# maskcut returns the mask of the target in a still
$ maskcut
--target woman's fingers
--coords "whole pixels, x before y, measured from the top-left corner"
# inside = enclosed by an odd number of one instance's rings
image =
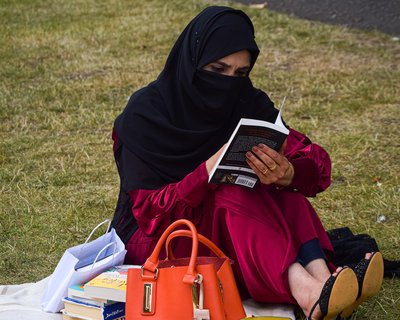
[[[260,170],[255,164],[248,159],[246,159],[250,167],[257,175],[261,183],[266,184],[270,184],[274,182],[271,178],[273,178],[268,174],[269,170],[265,168]],[[257,158],[253,155],[252,156],[253,158]]]
[[[275,182],[279,179],[276,174],[276,167],[274,171],[273,171],[257,156],[256,156],[251,152],[246,152],[247,162],[249,165],[257,175],[262,183],[265,184],[270,184]]]
[[[280,178],[284,175],[288,168],[289,164],[287,160],[284,156],[272,149],[265,145],[261,144],[252,148],[252,150],[257,157],[268,167],[268,169],[275,173],[278,178]]]
[[[251,168],[258,174],[258,173],[263,174],[265,175],[269,169],[267,165],[259,158],[255,156],[252,152],[250,152],[250,151],[246,153],[247,161],[248,159],[249,164],[251,164]]]
[[[288,160],[281,154],[263,144],[261,144],[252,148],[252,152],[247,152],[246,155],[247,161],[249,165],[255,172],[260,179],[262,183],[267,184],[275,183],[285,185],[289,184],[293,177],[293,171],[288,169],[290,168],[290,164]]]
[[[259,155],[264,155],[268,157],[270,159],[269,164],[273,165],[274,164],[281,165],[284,163],[285,159],[285,157],[281,154],[270,148],[264,144],[260,144],[256,147],[253,147],[253,149],[256,148],[260,151]]]
[[[264,150],[257,146],[256,146],[252,148],[252,152],[273,172],[278,164],[268,153],[267,154]]]

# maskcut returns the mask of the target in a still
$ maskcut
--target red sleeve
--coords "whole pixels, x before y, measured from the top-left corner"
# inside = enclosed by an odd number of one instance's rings
[[[140,228],[145,234],[154,236],[163,230],[175,220],[184,218],[196,222],[200,217],[197,213],[199,212],[202,200],[206,197],[208,193],[218,186],[208,183],[208,175],[205,163],[201,163],[194,171],[190,173],[179,182],[169,184],[157,190],[133,190],[129,192],[132,203],[132,211]]]
[[[288,137],[285,155],[293,165],[295,174],[292,182],[287,188],[300,192],[306,196],[314,196],[319,192],[323,191],[328,188],[331,182],[331,162],[328,153],[320,146],[311,142],[309,138],[297,131],[290,129],[290,133]]]

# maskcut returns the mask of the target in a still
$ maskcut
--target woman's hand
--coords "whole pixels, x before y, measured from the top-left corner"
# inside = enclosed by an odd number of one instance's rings
[[[246,153],[246,160],[249,165],[255,172],[263,184],[277,184],[283,186],[287,186],[292,182],[294,174],[294,169],[292,165],[283,154],[283,151],[286,145],[286,140],[279,153],[263,144],[253,147],[251,153],[250,151]]]
[[[206,161],[206,168],[209,176],[211,171],[218,159],[224,149],[226,145],[225,143],[217,152]]]

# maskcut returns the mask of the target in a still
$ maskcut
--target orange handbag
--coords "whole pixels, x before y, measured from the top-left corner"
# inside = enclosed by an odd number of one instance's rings
[[[225,313],[225,319],[230,320],[234,320],[244,318],[245,314],[239,292],[236,285],[233,272],[231,266],[231,261],[212,241],[200,234],[198,234],[198,241],[206,246],[218,257],[224,260],[223,263],[217,271],[217,275],[219,282]],[[173,238],[182,236],[187,237],[191,237],[190,231],[186,230],[178,230],[169,235],[166,242],[167,254],[168,259],[175,260],[170,243]]]
[[[132,268],[128,270],[126,304],[126,320],[145,319],[178,320],[202,319],[223,320],[238,320],[245,317],[245,313],[242,304],[235,282],[229,259],[208,239],[198,234],[194,225],[188,220],[182,219],[171,224],[161,236],[152,253],[140,270]],[[192,240],[192,249],[190,258],[174,258],[169,245],[171,239],[178,236],[190,236]],[[197,257],[199,240],[215,253],[216,257]],[[164,260],[159,261],[159,254],[165,242],[169,256]],[[174,229],[183,225],[189,227],[190,231],[179,230],[173,233]]]

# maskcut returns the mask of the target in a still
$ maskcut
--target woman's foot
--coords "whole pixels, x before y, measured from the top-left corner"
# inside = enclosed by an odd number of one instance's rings
[[[308,315],[307,319],[311,320],[322,319],[328,320],[333,319],[346,308],[353,304],[357,297],[358,291],[358,287],[357,278],[354,272],[349,268],[338,268],[337,270],[323,285],[321,292],[318,299],[314,298],[315,303],[310,310],[302,310]]]
[[[374,252],[376,253],[367,254],[365,259],[361,260],[354,269],[355,273],[357,277],[359,289],[358,294],[356,301],[346,308],[340,314],[339,319],[345,319],[351,316],[354,311],[360,304],[373,296],[378,293],[381,287],[383,281],[384,267],[382,254],[379,252]]]

